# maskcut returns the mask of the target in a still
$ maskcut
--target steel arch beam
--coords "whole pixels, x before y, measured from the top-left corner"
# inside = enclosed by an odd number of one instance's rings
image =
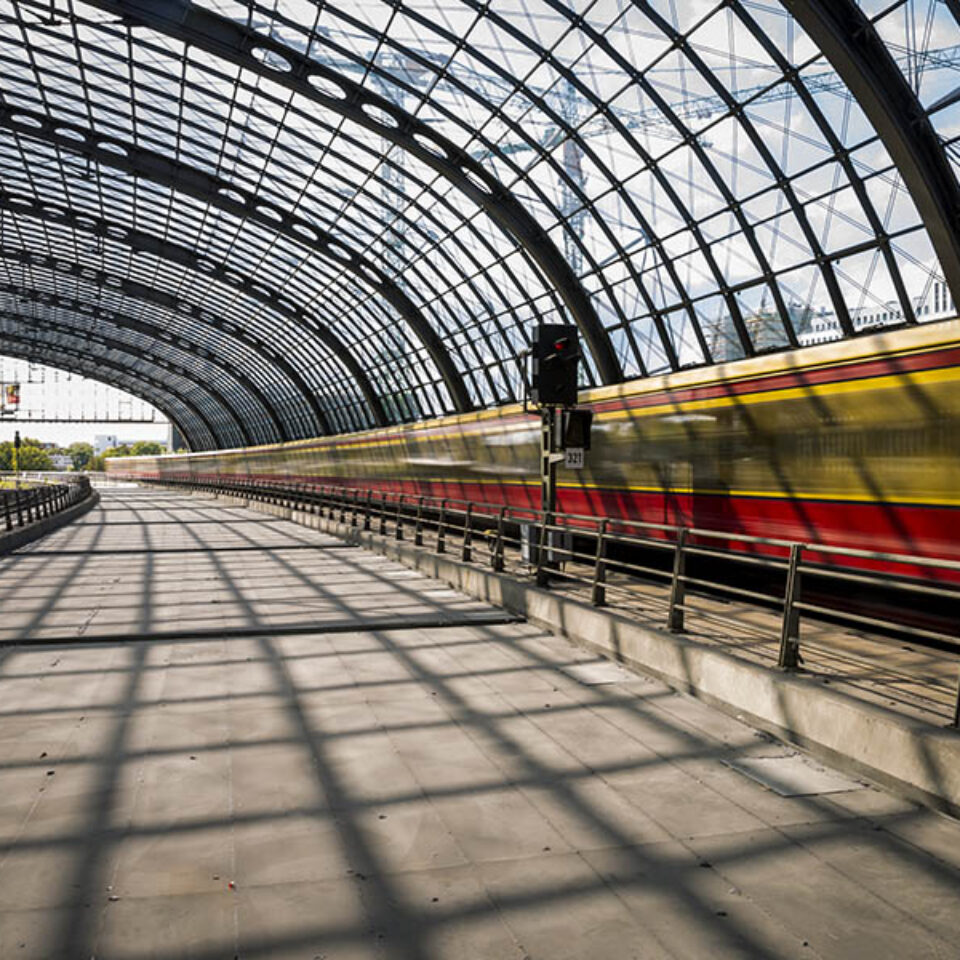
[[[856,99],[880,137],[912,196],[939,260],[955,302],[960,302],[960,187],[934,128],[914,93],[871,22],[854,0],[783,0],[785,6],[822,51]]]
[[[306,311],[294,310],[284,304],[282,292],[228,271],[226,265],[186,247],[141,231],[117,230],[116,225],[57,203],[52,206],[35,197],[14,196],[0,190],[0,211],[6,210],[17,216],[24,216],[64,225],[71,229],[126,246],[134,251],[146,253],[211,278],[235,291],[253,299],[283,317],[303,333],[319,340],[336,356],[354,379],[364,399],[370,407],[375,426],[388,426],[389,422],[372,380],[357,358],[327,325]],[[232,333],[236,325],[223,323],[224,332]]]
[[[29,336],[3,329],[4,352],[15,355],[16,351],[11,349],[10,344],[20,344],[23,348],[18,355],[31,361],[48,363],[93,379],[109,382],[125,390],[131,390],[130,383],[136,384],[145,397],[161,409],[169,408],[171,401],[179,403],[202,427],[210,441],[217,444],[217,432],[204,413],[194,404],[179,394],[171,391],[169,385],[123,364],[73,350],[67,345],[54,343],[35,336]],[[180,429],[193,449],[201,449],[206,445],[203,441],[203,433],[192,429]],[[0,311],[0,324],[6,319],[14,319],[19,324],[32,319],[7,311]],[[114,377],[110,380],[105,380],[102,373],[103,368],[113,371]],[[179,426],[187,421],[177,421]],[[68,358],[66,364],[62,358]]]
[[[75,298],[10,283],[0,283],[0,291],[35,304],[67,310],[83,317],[102,319],[121,329],[137,333],[152,339],[158,344],[156,355],[147,359],[156,365],[166,366],[181,376],[201,386],[228,410],[238,427],[246,444],[255,442],[244,420],[235,413],[229,397],[208,382],[201,383],[196,372],[164,355],[160,347],[165,346],[205,361],[218,369],[263,404],[264,399],[259,388],[232,366],[215,357],[208,347],[198,347],[189,343],[181,347],[174,341],[187,339],[170,333],[152,322],[134,318],[111,309]],[[76,326],[74,335],[84,338],[92,333]],[[40,317],[38,323],[53,324],[52,320]],[[132,348],[129,344],[124,349],[133,356]],[[269,407],[263,409],[272,417]]]
[[[223,408],[234,425],[243,444],[251,445],[253,440],[243,419],[235,413],[229,399],[216,387],[207,382],[200,382],[195,372],[164,356],[148,357],[137,353],[135,346],[113,337],[50,318],[33,316],[28,319],[39,328],[51,330],[84,342],[96,343],[130,357],[131,369],[136,371],[135,362],[146,362],[152,366],[171,371],[194,385]],[[82,317],[100,317],[122,329],[128,329],[146,336],[155,336],[149,330],[149,325],[125,318],[118,318],[108,310],[101,309],[96,312],[84,313],[84,304],[64,298],[51,297],[44,291],[25,291],[12,285],[3,285],[2,289],[15,295],[19,298],[40,305],[75,311]],[[228,442],[217,441],[220,447],[229,446]],[[26,320],[26,315],[17,314]]]
[[[310,250],[323,259],[351,272],[366,286],[374,289],[398,312],[421,342],[438,369],[458,412],[468,412],[474,408],[464,381],[436,332],[415,304],[397,284],[341,241],[310,223],[230,182],[154,151],[124,142],[112,135],[102,135],[66,120],[60,121],[37,111],[0,105],[0,125],[19,134],[57,147],[192,197],[242,221],[253,222]]]
[[[184,0],[90,0],[91,5],[124,18],[128,24],[139,24],[182,41],[266,78],[368,129],[416,157],[452,183],[490,216],[535,262],[559,294],[590,349],[600,380],[606,384],[623,380],[622,369],[611,342],[587,294],[572,269],[545,230],[513,194],[468,153],[415,116],[349,78],[308,58],[297,50]],[[308,81],[312,75],[332,81],[346,93],[343,98],[322,93]],[[289,65],[289,71],[274,69],[253,54],[256,50],[271,52]],[[379,111],[393,119],[393,123],[380,122],[373,117]]]
[[[817,99],[793,68],[790,62],[775,42],[757,23],[753,18],[745,15],[742,7],[738,7],[735,12],[738,19],[765,51],[773,63],[780,68],[799,100],[805,107],[847,178],[848,182],[863,210],[868,224],[876,237],[883,238],[887,232],[879,216],[865,184],[858,172],[848,150],[844,146],[838,134],[834,131]],[[892,281],[905,318],[908,323],[916,323],[916,316],[894,253],[890,243],[881,243],[879,249]],[[953,1],[960,4],[960,0]]]
[[[90,379],[124,391],[156,407],[169,421],[171,426],[189,443],[188,436],[184,431],[179,416],[174,414],[170,408],[171,402],[169,395],[159,396],[151,389],[142,383],[118,376],[90,376],[88,360],[77,357],[69,364],[59,360],[55,363],[37,357],[36,353],[18,344],[4,342],[2,355],[24,360],[31,363],[49,363],[52,367]]]
[[[219,319],[207,316],[206,312],[167,292],[103,270],[88,268],[66,258],[32,253],[0,246],[0,259],[13,260],[25,265],[42,267],[57,274],[66,275],[91,283],[99,287],[119,292],[128,297],[169,310],[202,326],[212,328],[227,337],[234,337],[255,353],[279,367],[303,394],[311,408],[318,416],[320,431],[330,434],[329,424],[322,410],[318,408],[309,388],[285,357],[247,335],[242,329],[227,332]],[[282,440],[293,439],[281,415],[266,395],[243,374],[243,383],[257,392],[258,399],[264,402],[273,420],[280,428]],[[230,365],[227,370],[239,377],[241,372]],[[179,332],[178,339],[188,339],[188,335]],[[206,344],[198,343],[201,348],[208,350]],[[196,342],[196,337],[190,336],[191,341]]]

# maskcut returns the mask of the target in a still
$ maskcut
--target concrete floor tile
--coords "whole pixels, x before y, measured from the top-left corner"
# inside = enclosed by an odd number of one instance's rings
[[[453,725],[431,730],[427,737],[415,730],[403,730],[391,732],[390,739],[393,747],[424,789],[428,791],[459,788],[469,788],[471,784],[499,781],[501,776],[496,764],[481,751],[465,730]],[[456,757],[456,763],[450,763],[452,757]]]
[[[384,943],[386,924],[383,917],[371,919],[364,902],[366,893],[362,880],[347,878],[342,880],[276,884],[238,887],[236,894],[237,920],[237,938],[253,955],[288,960],[371,960],[385,955]]]
[[[741,832],[762,827],[763,821],[742,807],[666,761],[646,767],[638,772],[615,773],[604,777],[614,789],[675,837],[689,837]]]
[[[831,827],[814,825],[806,829],[802,845],[781,830],[766,830],[722,837],[699,837],[691,843],[698,853],[735,887],[779,923],[801,936],[821,955],[839,960],[884,957],[937,958],[949,957],[954,946],[927,928],[922,920],[906,923],[907,913],[871,891],[856,876],[847,876],[817,852],[834,836],[842,842],[849,834],[849,825]]]
[[[670,956],[680,958],[705,957],[744,960],[804,959],[820,955],[811,951],[802,933],[771,918],[767,911],[734,885],[708,861],[698,856],[685,845],[676,841],[642,847],[589,851],[582,854],[607,888],[621,901],[644,932]]]
[[[81,847],[80,838],[73,837],[71,842],[54,842],[47,844],[24,843],[0,854],[0,904],[4,910],[28,910],[61,906],[74,900],[78,894],[72,882]]]
[[[129,819],[133,827],[152,827],[172,825],[185,821],[217,819],[230,807],[230,757],[224,753],[207,751],[191,755],[185,752],[155,757],[146,756],[135,765],[125,767],[120,775],[118,793],[127,798],[133,798],[135,805]]]
[[[904,921],[908,918],[948,942],[952,938],[957,912],[960,907],[960,869],[944,863],[936,863],[905,841],[891,844],[873,824],[858,820],[842,832],[831,832],[821,839],[822,831],[816,827],[790,826],[783,830],[793,841],[812,852],[820,862],[827,864],[837,873],[889,905],[891,918],[899,913]],[[931,816],[928,811],[917,812],[916,819],[921,820]]]
[[[621,901],[617,898],[587,861],[574,853],[563,856],[544,856],[512,862],[485,863],[479,869],[486,889],[527,956],[534,960],[578,960],[585,957],[621,958],[627,960],[665,960],[671,956]]]
[[[960,871],[960,840],[957,839],[958,821],[945,815],[922,808],[912,807],[909,811],[897,812],[877,818],[878,825],[893,836],[910,844],[919,852],[930,858],[937,863],[947,864],[955,870]]]
[[[234,872],[234,837],[230,819],[226,817],[218,825],[199,829],[182,830],[174,827],[149,831],[145,834],[121,835],[111,851],[111,858],[114,868],[110,875],[112,894],[125,898],[144,898],[216,893],[223,890]]]
[[[51,952],[50,934],[52,930],[60,929],[66,921],[68,914],[63,908],[45,907],[41,909],[26,910],[0,909],[0,956],[20,960],[68,960],[68,958],[55,958]]]
[[[467,865],[469,859],[456,837],[437,809],[427,798],[402,803],[378,806],[373,805],[354,818],[356,826],[362,830],[370,850],[381,870],[387,873],[396,873]]]
[[[522,859],[538,855],[546,848],[556,852],[565,852],[571,849],[567,841],[520,790],[508,786],[472,795],[434,797],[433,804],[458,846],[471,861],[476,863],[508,859]]]
[[[522,792],[542,816],[564,839],[576,851],[663,842],[672,838],[669,833],[600,778],[581,777],[541,787],[523,787]]]
[[[133,960],[194,960],[235,957],[239,952],[236,922],[236,895],[234,891],[224,890],[217,893],[142,898],[128,897],[106,904],[99,916],[99,931],[92,955],[105,960],[115,957],[129,958]]]
[[[269,812],[250,811],[251,820],[247,822],[243,817],[230,829],[230,838],[235,854],[234,881],[243,886],[308,882],[346,877],[350,864],[342,831],[334,814],[329,812],[309,814],[271,816]],[[218,871],[225,877],[230,871]]]

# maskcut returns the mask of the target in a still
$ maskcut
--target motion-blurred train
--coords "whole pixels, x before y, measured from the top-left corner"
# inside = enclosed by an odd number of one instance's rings
[[[560,470],[560,510],[879,551],[960,560],[960,321],[951,320],[647,379],[582,392],[581,404],[594,410],[593,444],[582,470]],[[342,436],[236,450],[107,461],[109,474],[155,479],[177,476],[212,481],[219,475],[335,484],[519,505],[539,505],[539,419],[516,405],[494,410]]]

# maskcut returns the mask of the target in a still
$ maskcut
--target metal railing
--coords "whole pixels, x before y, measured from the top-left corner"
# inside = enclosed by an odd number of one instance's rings
[[[533,575],[542,587],[561,582],[581,591],[593,606],[628,606],[637,600],[635,585],[646,580],[668,588],[662,624],[672,632],[684,632],[687,615],[695,610],[700,619],[721,619],[694,602],[707,596],[735,597],[774,611],[779,615],[778,667],[791,671],[801,666],[801,622],[803,617],[830,618],[868,629],[892,631],[956,655],[960,654],[958,633],[817,602],[816,585],[826,582],[846,590],[863,587],[909,596],[917,611],[930,604],[951,605],[947,621],[957,626],[960,607],[960,562],[747,535],[631,519],[554,512],[548,515],[533,507],[509,506],[447,497],[440,498],[373,489],[224,477],[212,482],[174,476],[160,482],[212,493],[224,493],[312,513],[353,527],[426,548],[438,554],[456,554],[461,561],[483,564],[498,572]],[[779,585],[775,593],[716,576],[712,563],[732,563],[740,570],[758,571]],[[959,676],[951,725],[960,726],[960,680]]]
[[[42,520],[83,501],[90,495],[90,483],[86,477],[81,476],[62,482],[54,482],[44,479],[30,478],[31,486],[0,490],[0,532],[11,532]]]

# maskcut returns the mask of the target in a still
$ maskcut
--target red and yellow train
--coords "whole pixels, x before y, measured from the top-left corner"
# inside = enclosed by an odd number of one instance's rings
[[[960,560],[960,321],[952,320],[591,390],[581,394],[581,404],[594,409],[593,446],[581,471],[560,471],[559,509],[862,549]],[[109,474],[162,480],[175,475],[210,481],[218,475],[337,484],[519,505],[538,505],[539,420],[516,405],[499,409],[349,435],[227,451],[109,460]]]

